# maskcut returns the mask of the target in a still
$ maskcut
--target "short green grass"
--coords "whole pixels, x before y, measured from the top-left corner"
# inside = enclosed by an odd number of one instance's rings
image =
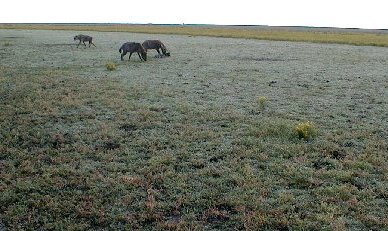
[[[387,134],[383,128],[388,126],[383,114],[373,114],[374,124],[353,115],[344,107],[371,107],[372,112],[385,111],[387,102],[377,96],[373,99],[339,100],[329,106],[320,118],[303,103],[316,95],[324,99],[328,93],[318,87],[305,90],[305,85],[288,93],[275,86],[282,84],[283,79],[268,87],[268,81],[255,85],[257,78],[275,78],[263,71],[256,77],[254,70],[236,70],[228,77],[211,72],[193,77],[172,71],[173,62],[182,62],[183,68],[188,68],[187,59],[151,59],[146,62],[122,61],[116,71],[107,71],[104,65],[111,59],[92,60],[99,50],[59,47],[50,62],[43,62],[40,57],[47,54],[46,46],[31,46],[34,51],[29,58],[33,65],[28,65],[9,50],[2,51],[5,59],[0,65],[0,225],[10,230],[387,230],[388,223]],[[299,139],[294,127],[309,119],[320,130],[313,139]],[[333,85],[326,86],[334,94],[341,94],[348,83],[332,77]],[[253,87],[258,96],[241,97],[248,87]],[[364,89],[362,84],[356,88],[372,97],[377,89]],[[25,52],[26,46],[15,43],[12,52]],[[100,39],[99,49],[112,49]],[[62,53],[70,50],[72,55],[60,60]],[[375,75],[374,81],[384,81],[383,75]],[[304,77],[302,83],[312,83],[310,78]],[[343,121],[344,117],[352,119],[352,124]],[[145,75],[137,76],[143,69],[147,70]],[[293,107],[281,107],[282,102]],[[70,57],[76,61],[65,63]],[[197,51],[205,48],[193,47]],[[209,65],[216,65],[212,59]]]

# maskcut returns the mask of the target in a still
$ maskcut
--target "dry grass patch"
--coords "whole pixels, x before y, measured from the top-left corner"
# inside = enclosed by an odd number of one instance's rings
[[[113,25],[95,24],[88,25],[76,24],[61,25],[55,24],[1,24],[0,29],[24,29],[47,30],[67,30],[90,31],[113,32],[129,32],[136,33],[159,34],[175,34],[195,36],[208,36],[219,37],[240,38],[265,40],[286,41],[312,42],[317,43],[332,43],[347,44],[361,46],[375,46],[388,47],[388,34],[344,32],[334,32],[295,31],[291,29],[261,29],[245,27],[240,28],[224,26],[184,26],[180,25],[174,26],[144,25],[112,24]]]

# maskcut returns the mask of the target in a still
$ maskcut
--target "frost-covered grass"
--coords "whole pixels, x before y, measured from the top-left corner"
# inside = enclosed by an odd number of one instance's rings
[[[387,48],[361,47],[331,44],[296,43],[173,35],[72,31],[32,31],[0,30],[0,39],[12,37],[12,46],[0,47],[0,191],[0,226],[12,230],[254,230],[383,230],[388,226],[387,183],[388,118]],[[154,58],[155,51],[149,51],[149,59],[142,63],[137,56],[130,60],[120,61],[119,47],[126,41],[142,41],[153,38],[162,40],[171,52],[171,58]],[[77,48],[72,38],[81,32],[92,35],[97,47]],[[313,123],[316,134],[310,139],[300,139],[295,127],[306,121]],[[106,70],[106,63],[116,63],[116,71]]]

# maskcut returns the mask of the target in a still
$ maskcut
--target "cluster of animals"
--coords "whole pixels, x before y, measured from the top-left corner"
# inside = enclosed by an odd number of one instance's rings
[[[129,54],[129,61],[130,59],[132,54],[136,52],[139,56],[140,60],[145,61],[147,60],[147,51],[150,49],[155,49],[158,53],[159,57],[168,56],[170,56],[170,52],[167,52],[167,50],[164,44],[159,40],[147,40],[142,43],[132,42],[127,42],[122,45],[119,50],[119,51],[121,55],[121,60],[123,60],[123,58],[128,52]],[[77,44],[77,48],[82,43],[86,46],[85,42],[89,42],[89,47],[92,45],[96,47],[91,36],[80,34],[82,35],[77,35],[74,37],[74,41],[79,39],[79,43]]]

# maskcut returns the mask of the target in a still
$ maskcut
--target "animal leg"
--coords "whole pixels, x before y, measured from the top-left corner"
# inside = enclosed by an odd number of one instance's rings
[[[83,41],[84,46],[86,47],[85,41]]]
[[[144,61],[139,52],[137,52],[138,55],[141,61]]]
[[[90,42],[95,48],[96,46],[93,42]]]
[[[123,62],[123,56],[126,55],[127,52],[123,52],[121,55],[121,59]]]
[[[130,60],[132,53],[132,51],[129,55],[129,60]]]
[[[77,49],[81,43],[81,39],[77,46]]]
[[[158,53],[160,58],[161,57],[163,56],[161,54],[158,47],[156,50]]]

